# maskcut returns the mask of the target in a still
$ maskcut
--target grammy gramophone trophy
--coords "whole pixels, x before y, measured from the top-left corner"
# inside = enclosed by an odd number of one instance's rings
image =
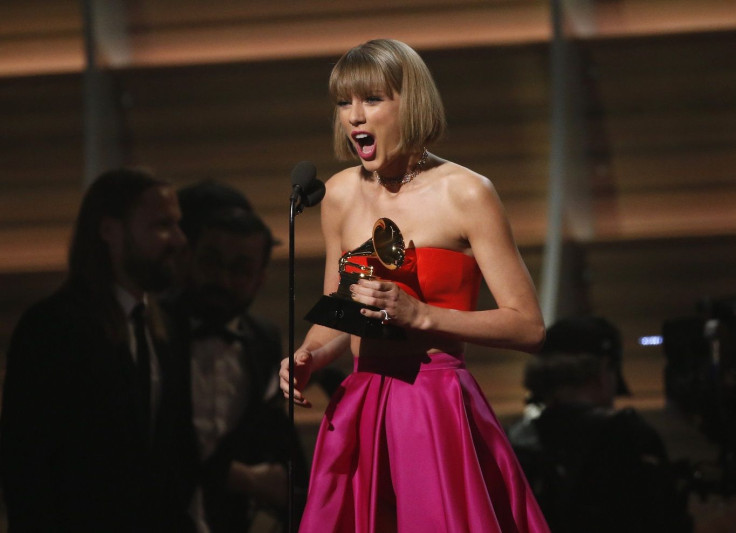
[[[396,224],[388,218],[380,218],[375,222],[371,238],[357,248],[344,254],[340,259],[338,265],[340,280],[338,290],[328,296],[322,296],[305,317],[310,322],[353,334],[358,336],[370,338],[401,339],[405,338],[405,331],[400,327],[384,323],[379,319],[367,318],[360,313],[361,308],[378,309],[352,300],[350,286],[362,279],[374,279],[372,267],[353,262],[349,259],[359,256],[377,258],[383,266],[390,270],[395,270],[403,265],[405,250],[403,238]]]

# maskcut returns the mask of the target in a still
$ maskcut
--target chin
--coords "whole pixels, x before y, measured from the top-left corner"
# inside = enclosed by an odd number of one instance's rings
[[[369,160],[365,160],[361,158],[361,163],[364,169],[369,172],[373,172],[379,168],[379,165],[373,159]]]

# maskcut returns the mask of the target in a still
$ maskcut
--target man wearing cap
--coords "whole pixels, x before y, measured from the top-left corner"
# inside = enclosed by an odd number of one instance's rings
[[[612,324],[599,316],[562,319],[548,329],[546,343],[541,353],[530,360],[525,370],[524,385],[529,391],[529,415],[509,429],[509,437],[553,533],[612,532],[692,532],[692,521],[687,512],[687,492],[678,483],[678,477],[658,433],[632,408],[616,410],[613,406],[615,396],[630,393],[621,373],[622,346],[619,330]]]
[[[293,433],[277,384],[277,372],[282,356],[280,333],[275,326],[248,311],[264,281],[274,241],[270,231],[240,191],[209,180],[178,191],[182,214],[181,225],[189,244],[180,293],[171,295],[163,302],[176,352],[185,363],[191,396],[191,422],[196,445],[198,480],[191,508],[199,533],[247,532],[256,527],[255,520],[282,521],[287,505],[287,466]],[[298,484],[306,485],[306,462],[297,462],[295,469]]]

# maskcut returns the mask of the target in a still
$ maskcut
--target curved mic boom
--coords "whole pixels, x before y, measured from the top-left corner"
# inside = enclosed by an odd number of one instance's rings
[[[305,199],[304,200],[304,204],[307,208],[318,204],[323,198],[325,194],[325,185],[321,180],[315,179],[312,186],[308,191]]]

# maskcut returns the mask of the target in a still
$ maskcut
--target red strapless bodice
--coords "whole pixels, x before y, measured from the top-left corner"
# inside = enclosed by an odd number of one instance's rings
[[[374,276],[395,282],[409,294],[426,303],[440,307],[466,311],[471,311],[476,309],[482,275],[474,258],[460,252],[439,248],[407,248],[405,254],[405,259],[401,268],[392,271],[384,267],[377,258],[365,257],[353,257],[349,260],[358,264],[374,266]]]

